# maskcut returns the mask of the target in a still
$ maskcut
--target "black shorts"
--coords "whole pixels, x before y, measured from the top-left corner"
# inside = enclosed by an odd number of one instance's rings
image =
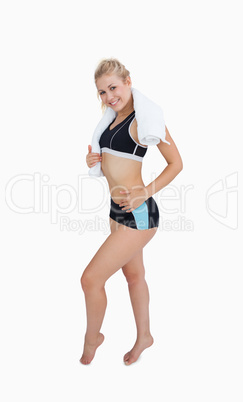
[[[112,198],[110,198],[111,202],[110,208],[110,212],[109,216],[114,220],[123,225],[131,227],[131,228],[141,230],[148,229],[159,226],[159,212],[157,204],[153,197],[151,196],[138,207],[131,212],[127,212],[123,210],[124,206],[119,207],[119,204],[115,203]]]

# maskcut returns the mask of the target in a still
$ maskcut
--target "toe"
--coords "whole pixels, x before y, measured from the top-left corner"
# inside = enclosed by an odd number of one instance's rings
[[[83,356],[82,356],[80,360],[80,362],[84,365],[85,365],[89,364],[88,359]]]
[[[127,365],[129,365],[135,362],[136,360],[129,351],[124,357],[124,363]]]
[[[137,360],[131,357],[129,359],[125,361],[125,362],[126,365],[130,365],[136,361]]]

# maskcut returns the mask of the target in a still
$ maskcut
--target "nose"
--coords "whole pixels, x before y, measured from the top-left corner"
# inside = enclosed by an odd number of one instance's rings
[[[113,96],[112,94],[107,94],[106,100],[107,98],[107,103],[108,103],[112,102],[114,97]]]

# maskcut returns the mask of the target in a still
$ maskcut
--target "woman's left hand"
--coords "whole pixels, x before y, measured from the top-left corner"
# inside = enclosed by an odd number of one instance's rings
[[[141,186],[134,186],[132,189],[120,191],[120,194],[124,194],[124,198],[122,198],[120,203],[119,204],[120,207],[124,207],[121,209],[127,212],[131,212],[143,204],[144,201],[148,199],[148,196],[146,188]]]

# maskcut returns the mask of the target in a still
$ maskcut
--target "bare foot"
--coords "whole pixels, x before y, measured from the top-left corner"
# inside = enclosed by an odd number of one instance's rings
[[[137,360],[143,351],[144,350],[152,345],[154,341],[152,336],[151,335],[147,337],[145,337],[141,340],[137,340],[134,346],[129,352],[124,355],[124,363],[127,365],[129,365],[137,361]]]
[[[101,333],[99,333],[96,343],[91,344],[86,341],[85,340],[83,354],[81,358],[80,357],[80,362],[85,365],[86,365],[90,364],[93,359],[95,355],[96,349],[103,343],[104,339],[104,335]]]

